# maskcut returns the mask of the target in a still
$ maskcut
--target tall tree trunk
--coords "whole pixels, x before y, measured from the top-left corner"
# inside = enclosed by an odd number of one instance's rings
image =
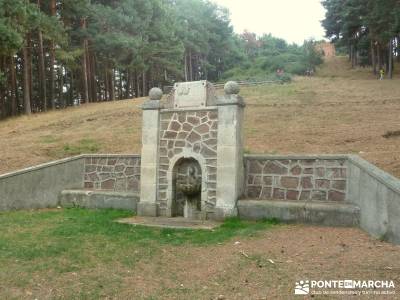
[[[396,52],[397,62],[400,63],[400,53],[399,49],[400,45],[400,36],[397,36],[396,39]]]
[[[55,67],[54,69],[55,63],[55,45],[53,41],[51,41],[50,44],[50,93],[49,93],[51,104],[52,109],[54,110],[56,106],[55,91],[55,82],[56,78],[55,73]]]
[[[118,70],[119,77],[118,84],[118,96],[119,100],[122,100],[123,98],[123,81],[122,74],[121,70]]]
[[[96,61],[94,53],[89,51],[90,55],[88,56],[90,59],[90,77],[91,87],[90,85],[92,97],[92,101],[97,102],[98,97],[97,94],[97,89],[96,72]]]
[[[18,95],[17,84],[16,67],[15,63],[14,58],[13,56],[10,56],[10,64],[9,62],[10,70],[10,76],[11,96],[11,115],[13,116],[17,115],[17,99]]]
[[[55,109],[56,105],[55,92],[55,67],[54,69],[55,63],[55,45],[54,41],[51,41],[50,44],[50,93],[49,93],[51,104],[52,109]],[[50,0],[50,10],[51,16],[55,17],[57,13],[56,4],[56,0]]]
[[[351,50],[351,67],[354,68],[355,66],[355,48],[353,44],[352,44],[350,48]]]
[[[150,68],[147,75],[148,79],[148,88],[150,89],[155,86],[154,84],[153,77],[152,68]]]
[[[74,75],[72,69],[70,72],[70,83],[69,96],[70,104],[71,106],[75,105],[74,92]]]
[[[355,60],[354,65],[355,67],[358,66],[358,62],[359,52],[357,46],[355,48]]]
[[[388,47],[388,78],[392,79],[393,77],[393,39],[390,39]]]
[[[83,89],[82,94],[84,103],[88,103],[89,101],[88,81],[87,61],[87,50],[86,52],[87,46],[87,40],[88,39],[84,38],[82,44],[83,51],[82,58],[82,87]],[[87,19],[83,18],[81,19],[81,23],[80,25],[83,30],[86,29],[86,20]]]
[[[47,97],[46,84],[45,63],[44,53],[43,46],[43,36],[41,30],[38,30],[38,38],[39,54],[38,52],[39,60],[39,64],[38,68],[39,72],[39,90],[40,88],[39,97],[41,102],[42,102],[44,111],[47,111]],[[37,0],[37,5],[40,11],[41,7],[41,0]]]
[[[4,85],[1,81],[0,86],[0,120],[6,117],[7,116],[6,109],[6,100],[5,102],[6,94],[6,87],[4,86],[8,85],[5,83]],[[4,72],[2,73],[5,74],[5,68],[3,56],[0,55],[0,72]]]
[[[189,56],[189,77],[190,81],[193,81],[193,73],[192,58],[192,52],[190,49]]]
[[[113,101],[115,100],[115,74],[114,69],[110,69],[109,78],[110,83],[109,84],[110,92],[109,90],[110,100]]]
[[[352,60],[352,53],[351,44],[349,41],[347,48],[348,46],[348,55],[349,53],[348,57],[348,61],[351,62]]]
[[[96,101],[103,101],[103,96],[102,81],[102,77],[100,74],[96,77],[95,84],[95,88],[97,93],[97,97]]]
[[[377,63],[379,73],[382,67],[382,57],[380,44],[377,44]]]
[[[88,103],[89,101],[88,82],[87,77],[87,57],[85,53],[84,53],[82,57],[82,84],[83,92],[82,90],[83,101],[84,103]]]
[[[30,95],[29,74],[29,67],[28,58],[29,60],[28,50],[27,46],[23,46],[23,83],[24,103],[24,108],[25,114],[30,115],[31,113],[31,99]]]
[[[129,97],[128,97],[129,99],[134,98],[134,94],[135,94],[134,90],[135,84],[135,80],[133,74],[134,73],[130,70],[129,69],[130,81],[130,86],[129,93]]]
[[[187,55],[185,50],[184,61],[184,72],[185,80],[187,83],[188,79],[188,70]]]
[[[129,99],[130,97],[130,93],[132,81],[132,75],[130,70],[128,68],[126,71],[126,84],[125,95],[125,99]]]
[[[130,92],[130,98],[134,98],[136,93],[135,91],[136,81],[136,76],[135,78],[134,74],[132,70],[130,71],[131,77],[131,82],[130,87],[131,85]]]
[[[27,61],[28,75],[28,79],[29,91],[30,101],[31,111],[35,111],[35,108],[37,108],[37,104],[35,107],[35,103],[33,100],[33,90],[32,71],[32,46],[31,35],[30,32],[27,36],[27,53],[28,57]]]
[[[39,49],[39,82],[40,94],[39,92],[41,102],[43,103],[43,110],[47,112],[47,93],[46,82],[45,63],[43,47],[43,40],[42,33],[39,29],[38,35]]]
[[[91,75],[92,69],[92,62],[89,50],[89,43],[86,39],[85,47],[86,63],[86,64],[88,88],[88,102],[94,102],[95,96],[94,94],[93,96],[93,90],[92,85],[93,87],[92,78],[92,73]]]
[[[65,108],[65,104],[64,89],[64,67],[61,65],[59,68],[59,107],[61,108]]]
[[[376,57],[375,50],[375,46],[373,41],[372,39],[370,44],[371,50],[371,59],[373,70],[373,74],[375,75],[377,74]]]
[[[144,70],[142,73],[142,95],[144,98],[147,94],[147,87],[146,83],[147,85],[146,78],[146,73]]]
[[[104,92],[104,99],[105,101],[109,101],[110,100],[109,93],[109,73],[107,67],[106,67],[104,76],[105,74],[104,85],[105,85]]]
[[[141,95],[140,82],[140,76],[137,71],[135,71],[136,75],[136,96],[137,98],[141,97],[142,93]]]

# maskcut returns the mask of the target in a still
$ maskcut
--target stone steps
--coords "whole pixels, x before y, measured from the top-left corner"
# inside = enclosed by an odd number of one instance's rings
[[[238,203],[238,209],[240,217],[244,219],[257,220],[275,218],[283,222],[292,222],[316,224],[328,226],[338,226],[351,227],[359,225],[360,213],[360,208],[350,203],[327,202],[307,201],[294,201],[272,200],[240,200]]]
[[[91,190],[78,189],[76,190],[63,190],[59,195],[59,205],[63,207],[78,207],[94,209],[105,209],[103,208],[122,209],[136,211],[137,209],[137,204],[139,201],[139,194],[126,192],[107,191]]]

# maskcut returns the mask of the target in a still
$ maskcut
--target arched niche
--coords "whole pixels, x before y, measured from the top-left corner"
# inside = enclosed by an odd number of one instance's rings
[[[188,153],[178,155],[171,160],[169,170],[167,175],[168,179],[168,189],[167,212],[167,216],[172,217],[184,217],[190,219],[204,219],[205,215],[204,204],[207,197],[207,185],[206,180],[207,176],[204,162],[204,158],[200,155],[195,153]]]

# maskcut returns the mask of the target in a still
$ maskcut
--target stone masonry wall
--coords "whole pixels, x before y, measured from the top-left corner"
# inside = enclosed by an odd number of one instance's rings
[[[347,175],[347,167],[345,158],[329,159],[309,158],[293,159],[260,157],[253,157],[249,156],[245,158],[245,166],[246,170],[245,179],[245,198],[250,199],[296,200],[337,201],[346,201]]]
[[[125,192],[140,192],[140,156],[126,155],[93,155],[95,156],[85,158],[84,177],[83,175],[84,184],[84,188],[96,190],[107,190]]]
[[[208,175],[207,182],[207,195],[206,208],[212,209],[216,203],[216,191],[217,141],[218,119],[218,114],[216,109],[192,111],[165,111],[161,112],[160,123],[159,165],[158,194],[158,203],[160,211],[165,211],[167,207],[167,195],[168,185],[167,172],[170,166],[171,159],[183,152],[184,148],[200,155],[204,158]]]

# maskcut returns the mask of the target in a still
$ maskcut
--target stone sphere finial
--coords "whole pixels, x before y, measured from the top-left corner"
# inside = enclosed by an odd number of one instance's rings
[[[240,87],[238,83],[234,81],[229,81],[225,84],[224,89],[224,90],[227,95],[238,94],[239,94],[240,90]]]
[[[161,99],[163,95],[163,93],[161,89],[156,87],[152,88],[149,92],[149,96],[150,100],[161,100]]]

